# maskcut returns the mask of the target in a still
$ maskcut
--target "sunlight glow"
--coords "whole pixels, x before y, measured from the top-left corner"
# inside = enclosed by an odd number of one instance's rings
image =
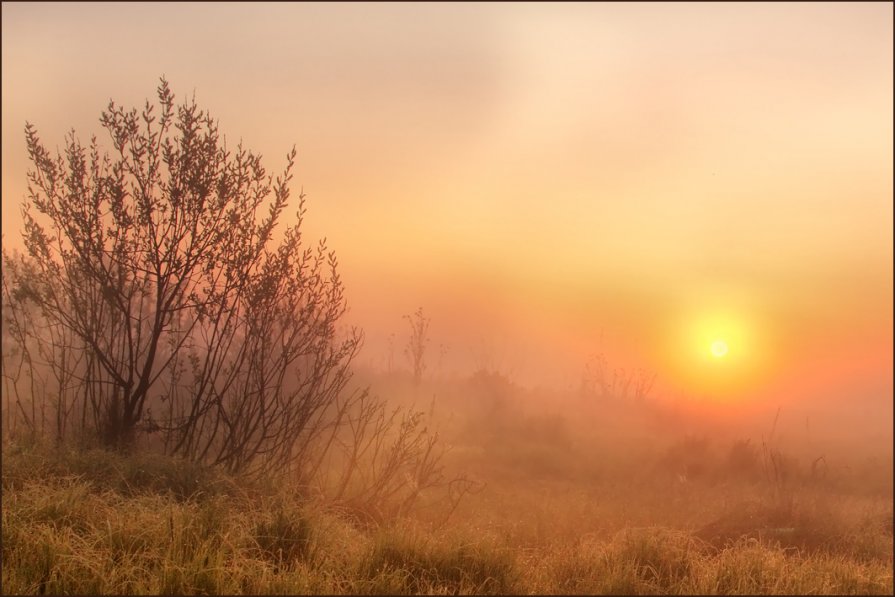
[[[711,344],[711,349],[712,355],[717,358],[721,358],[725,356],[728,352],[728,345],[722,340],[717,340]]]
[[[694,297],[690,306],[678,314],[676,324],[669,329],[664,360],[670,380],[682,395],[711,402],[735,402],[755,399],[779,356],[772,349],[767,337],[766,324],[755,305],[750,305],[744,296],[737,297],[735,293],[716,292],[706,289],[694,289]]]

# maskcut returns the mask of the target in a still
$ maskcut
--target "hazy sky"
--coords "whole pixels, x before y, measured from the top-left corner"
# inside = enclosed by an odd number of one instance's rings
[[[30,120],[50,147],[60,146],[69,127],[88,138],[108,100],[140,106],[164,74],[179,98],[192,94],[219,119],[223,133],[264,154],[268,170],[279,170],[291,145],[298,148],[296,184],[309,194],[308,233],[327,237],[340,259],[353,321],[365,329],[368,343],[360,362],[384,367],[388,334],[397,334],[396,360],[407,329],[400,317],[422,306],[432,319],[430,369],[437,370],[439,345],[446,345],[442,373],[488,364],[523,381],[577,384],[588,357],[603,351],[617,365],[656,371],[659,391],[671,395],[781,393],[809,397],[815,392],[891,391],[893,326],[893,9],[891,3],[695,4],[2,4],[2,229],[6,246],[17,245],[25,178],[24,123]],[[718,337],[729,344],[729,355],[713,362],[707,348]]]

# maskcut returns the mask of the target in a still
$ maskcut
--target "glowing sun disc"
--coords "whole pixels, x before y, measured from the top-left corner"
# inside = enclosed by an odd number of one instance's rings
[[[717,358],[721,358],[725,356],[728,352],[728,347],[726,343],[722,340],[717,340],[711,344],[711,352],[713,356]]]

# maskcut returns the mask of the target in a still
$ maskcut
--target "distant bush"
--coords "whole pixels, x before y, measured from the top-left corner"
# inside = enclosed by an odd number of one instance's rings
[[[661,457],[657,466],[658,470],[663,474],[678,478],[682,481],[692,481],[706,479],[714,468],[716,463],[714,454],[712,453],[710,440],[704,436],[693,436],[689,435],[669,446]]]
[[[728,452],[725,467],[725,472],[732,477],[746,479],[752,481],[760,480],[761,474],[761,463],[759,450],[752,444],[750,439],[734,441]]]

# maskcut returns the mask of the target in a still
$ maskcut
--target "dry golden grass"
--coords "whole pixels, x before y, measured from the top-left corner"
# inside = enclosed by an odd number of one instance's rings
[[[73,452],[7,445],[3,452],[2,589],[3,594],[505,594],[509,593],[650,594],[892,594],[892,498],[850,494],[817,487],[801,487],[776,498],[765,484],[742,481],[692,482],[676,487],[656,478],[595,476],[562,477],[548,470],[514,478],[512,470],[465,500],[446,526],[434,528],[437,513],[426,511],[373,528],[357,526],[324,503],[290,492],[287,486],[251,486],[198,466],[151,456],[125,457],[101,451]]]

